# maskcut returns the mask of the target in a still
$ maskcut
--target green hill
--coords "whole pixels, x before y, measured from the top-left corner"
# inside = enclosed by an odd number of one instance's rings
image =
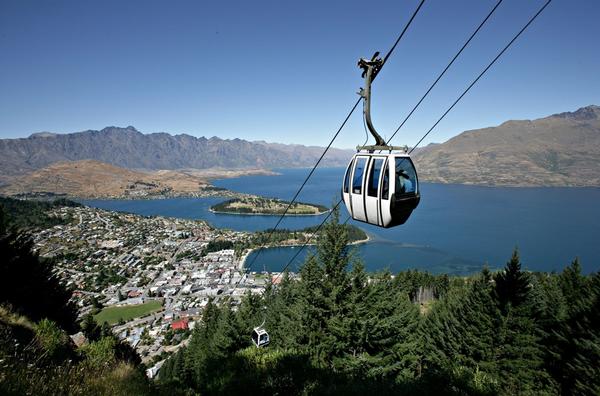
[[[69,207],[81,206],[79,203],[62,198],[51,201],[33,200],[23,200],[5,197],[0,197],[0,208],[4,213],[4,226],[19,229],[48,228],[60,224],[64,224],[70,220],[56,217],[50,217],[47,213],[50,209],[62,206],[71,206]]]
[[[210,210],[218,213],[239,214],[274,215],[306,215],[318,215],[326,212],[330,209],[322,205],[313,204],[298,202],[294,202],[290,207],[290,202],[282,200],[262,197],[246,197],[242,198],[237,198],[228,200],[212,206]]]

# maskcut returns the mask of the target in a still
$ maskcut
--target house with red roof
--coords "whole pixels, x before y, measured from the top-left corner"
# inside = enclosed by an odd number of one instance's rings
[[[189,322],[188,318],[185,318],[174,321],[171,324],[171,329],[174,330],[187,330],[188,328],[188,322]]]

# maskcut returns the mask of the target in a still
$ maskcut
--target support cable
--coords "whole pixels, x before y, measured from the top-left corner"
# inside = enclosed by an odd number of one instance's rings
[[[250,272],[250,270],[260,255],[266,244],[270,242],[274,233],[308,181],[339,134],[346,124],[348,120],[355,110],[358,105],[363,99],[361,96],[356,102],[343,122],[316,163],[313,167],[296,193],[293,198],[289,203],[284,211],[280,216],[275,226],[270,231],[265,243],[261,245],[258,251],[254,256],[251,262],[246,268],[246,272]],[[384,58],[380,70],[389,58],[415,18],[425,1],[426,0],[421,0],[419,4],[406,24],[396,40]],[[235,289],[239,283],[238,281],[233,289]]]
[[[545,4],[534,14],[524,26],[482,71],[434,124],[412,148],[409,152],[410,155],[418,146],[456,105],[469,91],[490,68],[531,24],[551,2],[553,0],[547,0]],[[301,252],[310,242],[330,216],[333,211],[341,204],[342,199],[340,199],[329,214],[317,228],[317,230],[311,236],[298,250],[295,255],[291,258],[277,277],[273,281],[274,284],[287,269],[298,256]],[[351,217],[349,217],[344,221],[343,225],[347,224]]]
[[[442,115],[436,122],[423,136],[415,145],[409,152],[409,154],[413,152],[416,148],[445,117],[454,107],[469,91],[479,80],[518,38],[530,25],[541,13],[550,3],[553,0],[547,0],[546,2],[529,20],[523,27],[510,41],[496,56],[476,78],[472,82],[454,102]]]
[[[492,15],[503,1],[504,0],[499,0],[492,9],[478,26],[475,30],[439,75],[416,104],[397,128],[391,136],[387,142],[388,145],[394,137],[404,125],[423,101],[437,84],[447,71],[461,54],[463,51],[469,44]]]

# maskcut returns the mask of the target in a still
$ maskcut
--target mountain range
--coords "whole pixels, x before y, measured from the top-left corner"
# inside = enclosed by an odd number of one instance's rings
[[[184,134],[172,135],[165,133],[156,133],[144,134],[130,126],[126,128],[107,127],[99,131],[95,130],[65,134],[58,134],[45,132],[34,134],[27,138],[0,139],[0,170],[4,181],[14,176],[22,175],[61,161],[95,160],[124,168],[140,170],[160,170],[221,168],[232,169],[294,167],[313,166],[323,151],[323,147],[269,143],[261,141],[251,142],[245,140],[196,137]],[[352,154],[353,150],[343,150],[331,148],[323,160],[322,166],[345,166]]]
[[[196,175],[198,169],[208,170],[218,168],[222,170],[259,169],[312,166],[323,152],[322,147],[246,141],[241,139],[199,138],[184,134],[176,135],[157,133],[143,134],[131,126],[126,128],[112,127],[68,134],[36,133],[27,138],[0,140],[0,184],[4,184],[3,193],[32,190],[61,192],[61,179],[76,187],[80,180],[91,180],[101,174],[103,183],[109,183],[108,175],[115,172],[116,183],[119,187],[139,180],[148,181],[148,176],[162,188],[169,178],[152,173],[158,170],[186,170],[178,178],[177,186],[185,186],[184,190],[207,183],[207,174]],[[507,121],[498,126],[467,131],[441,144],[433,144],[416,150],[413,156],[421,181],[498,186],[600,186],[600,106],[591,105],[572,112],[565,112],[534,120]],[[323,160],[320,166],[345,166],[354,151],[331,148]],[[127,171],[144,171],[143,175]],[[50,187],[48,180],[55,180]]]
[[[433,182],[503,186],[600,186],[600,106],[591,105],[572,112],[565,112],[534,120],[507,121],[498,126],[468,131],[462,133],[444,143],[427,146],[415,153],[414,159],[421,180]]]

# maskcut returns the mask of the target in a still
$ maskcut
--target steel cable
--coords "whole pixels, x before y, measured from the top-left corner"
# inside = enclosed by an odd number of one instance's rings
[[[307,176],[302,184],[279,218],[275,226],[271,229],[267,238],[266,243],[262,244],[250,263],[246,268],[246,273],[249,272],[260,255],[266,244],[270,242],[274,233],[308,181],[339,134],[356,108],[363,98],[361,96],[353,106],[350,111],[322,154]],[[384,58],[380,70],[387,61],[406,32],[420,10],[425,1],[426,0],[421,0],[419,4],[413,13],[396,40]],[[236,288],[243,278],[243,277],[236,283],[233,290]]]
[[[547,0],[545,4],[540,8],[536,14],[534,14],[524,26],[482,71],[463,92],[423,136],[412,148],[408,154],[412,153],[425,138],[443,119],[466,94],[504,53],[516,40],[530,25],[553,0]],[[340,199],[329,214],[317,228],[317,229],[305,243],[300,248],[292,258],[288,262],[281,272],[277,276],[272,282],[275,283],[302,251],[310,242],[330,216],[330,215],[341,203],[343,199]],[[349,216],[342,225],[346,225],[350,218]]]

